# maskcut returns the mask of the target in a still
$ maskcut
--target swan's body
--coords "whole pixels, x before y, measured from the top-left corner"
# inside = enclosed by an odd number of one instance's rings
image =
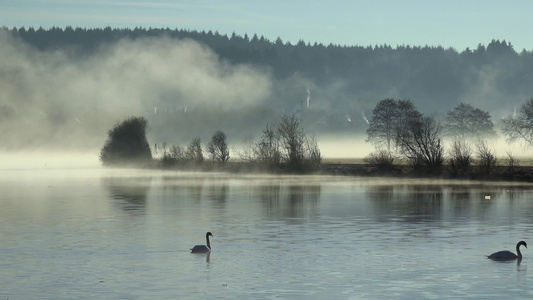
[[[522,259],[522,255],[519,249],[521,245],[525,246],[527,249],[527,243],[523,241],[520,241],[516,246],[516,250],[517,254],[515,254],[509,251],[502,251],[496,252],[488,256],[489,259],[500,261],[520,259]]]
[[[208,245],[195,245],[191,250],[192,253],[206,253],[211,251],[209,236],[213,236],[211,232],[207,232],[206,235],[206,244]]]

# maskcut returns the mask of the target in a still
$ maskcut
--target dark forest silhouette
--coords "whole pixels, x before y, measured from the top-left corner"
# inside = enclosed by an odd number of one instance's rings
[[[401,45],[394,47],[389,45],[357,46],[312,43],[301,40],[294,45],[279,38],[273,41],[257,35],[222,35],[217,32],[154,28],[114,29],[110,27],[89,29],[68,27],[64,28],[55,27],[48,29],[20,28],[4,29],[37,48],[43,50],[69,47],[81,54],[91,52],[109,43],[122,39],[133,39],[162,36],[179,39],[192,39],[204,44],[214,50],[222,59],[232,63],[243,63],[270,67],[278,80],[283,80],[297,74],[310,80],[319,87],[326,87],[330,84],[341,82],[344,96],[338,95],[329,101],[338,107],[357,98],[374,103],[388,95],[381,95],[388,90],[398,94],[391,97],[413,99],[422,110],[435,109],[435,103],[440,111],[446,111],[461,101],[465,102],[469,99],[461,99],[474,85],[483,85],[486,73],[491,72],[495,90],[509,99],[486,99],[486,105],[475,104],[491,111],[503,101],[512,100],[519,103],[533,94],[533,86],[530,81],[533,76],[533,52],[525,49],[518,53],[510,42],[497,40],[493,40],[486,46],[480,43],[476,49],[465,49],[461,51],[440,46],[419,46]],[[303,91],[297,91],[299,96]]]

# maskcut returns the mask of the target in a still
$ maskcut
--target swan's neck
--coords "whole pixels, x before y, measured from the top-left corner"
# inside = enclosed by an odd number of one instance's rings
[[[207,246],[209,249],[210,251],[211,249],[210,242],[209,237],[210,236],[206,235],[206,242]]]
[[[517,255],[519,258],[522,258],[522,255],[520,251],[520,246],[522,245],[518,244],[516,247]]]

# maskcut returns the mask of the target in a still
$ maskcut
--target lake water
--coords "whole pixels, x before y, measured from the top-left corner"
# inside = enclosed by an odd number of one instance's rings
[[[532,298],[533,274],[528,273],[528,265],[533,263],[533,249],[521,248],[525,258],[520,262],[492,262],[485,256],[499,250],[513,250],[520,239],[533,244],[533,185],[512,183],[441,181],[349,177],[229,175],[219,174],[94,169],[81,170],[0,170],[0,299],[350,299],[400,299],[487,298],[503,299]],[[214,234],[211,254],[191,254],[189,249],[196,244],[204,244],[207,230]]]

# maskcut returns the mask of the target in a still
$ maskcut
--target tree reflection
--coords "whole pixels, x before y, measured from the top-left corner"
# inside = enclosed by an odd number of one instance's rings
[[[457,185],[459,186],[450,186],[450,207],[458,216],[468,215],[470,211],[471,203],[471,188],[464,186]]]
[[[222,180],[220,181],[216,181],[211,183],[208,187],[208,192],[207,197],[213,200],[223,208],[225,204],[228,196],[229,188],[229,184],[227,180]]]
[[[167,192],[171,192],[169,193],[176,196],[173,197],[195,200],[201,200],[204,188],[206,177],[197,175],[193,176],[182,177],[174,175],[170,176],[164,176],[161,178],[163,183],[163,189]]]
[[[117,200],[113,203],[119,204],[121,208],[126,211],[145,211],[147,194],[150,187],[152,178],[150,177],[126,178],[128,177],[102,177],[102,185],[107,188],[111,195],[112,199]]]
[[[472,214],[472,210],[476,210],[478,215],[481,216],[486,215],[492,208],[497,201],[502,196],[502,192],[500,191],[489,188],[484,188],[481,186],[459,186],[450,186],[450,202],[454,209],[455,214],[460,216]]]
[[[264,214],[270,219],[276,219],[275,215],[276,216],[279,210],[279,206],[281,191],[281,185],[279,182],[276,184],[270,184],[260,185],[257,187],[259,198],[264,207]]]
[[[404,222],[413,223],[436,221],[441,219],[443,192],[443,187],[434,185],[408,185],[404,186],[392,185],[375,185],[368,188],[365,193],[372,202],[374,208],[377,212],[376,217],[385,220],[399,220]]]
[[[518,198],[523,199],[523,195],[517,195],[518,192],[501,187],[497,189],[493,186],[481,184],[477,185],[464,185],[452,183],[439,185],[425,184],[391,185],[372,185],[365,188],[365,194],[371,202],[375,215],[374,217],[380,221],[398,220],[409,223],[432,222],[448,219],[467,218],[473,217],[483,219],[496,217],[509,208],[495,206],[498,202],[512,207],[515,203],[513,199]],[[531,214],[527,211],[524,213]]]
[[[258,194],[264,206],[264,213],[269,219],[280,220],[284,220],[290,223],[294,223],[298,224],[306,222],[308,218],[318,215],[318,204],[321,193],[321,185],[284,185],[280,182],[276,184],[258,186]]]
[[[376,211],[375,216],[378,221],[386,221],[394,212],[393,204],[394,196],[394,185],[368,185],[365,191],[365,193],[372,202],[373,206]]]
[[[408,201],[406,207],[406,221],[415,223],[433,221],[437,221],[442,219],[443,191],[443,186],[427,185],[414,185],[409,187],[408,195],[411,195],[406,198],[412,201]]]

